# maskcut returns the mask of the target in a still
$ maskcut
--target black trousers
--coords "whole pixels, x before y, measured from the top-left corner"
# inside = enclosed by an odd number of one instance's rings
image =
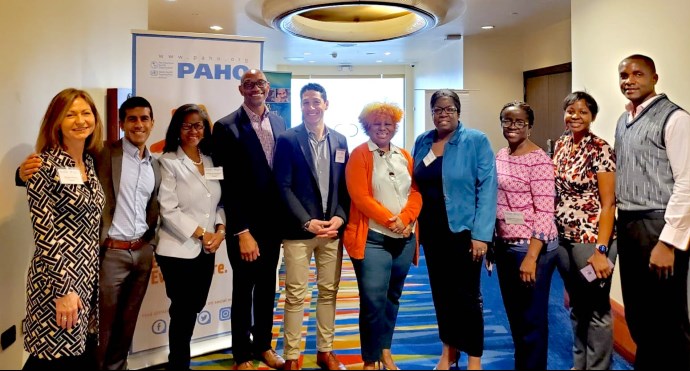
[[[651,251],[658,241],[659,236],[665,224],[663,212],[652,212],[644,213],[619,211],[617,226],[622,291],[627,323],[633,339],[637,346],[635,369],[690,369],[690,325],[688,317],[687,288],[689,252],[675,249],[674,276],[667,278],[660,278],[648,268]]]
[[[428,234],[424,241],[423,246],[428,271],[431,290],[438,324],[439,336],[442,342],[474,357],[481,357],[483,353],[484,332],[483,311],[483,300],[480,289],[480,281],[482,262],[473,262],[471,250],[471,236],[469,231],[454,233],[449,231],[444,234]]]
[[[195,259],[186,259],[156,255],[156,259],[161,269],[165,283],[166,293],[171,301],[169,309],[170,320],[169,333],[169,361],[167,369],[172,370],[188,370],[190,366],[190,344],[198,314],[205,307],[213,276],[215,260],[215,254],[208,254],[201,252]]]
[[[53,360],[41,359],[34,355],[30,354],[22,369],[25,370],[46,370],[57,371],[88,370],[98,370],[98,363],[96,359],[97,336],[94,334],[93,336],[89,335],[86,341],[86,349],[84,353],[77,356],[63,357]]]
[[[276,273],[280,251],[281,242],[273,236],[266,238],[267,232],[252,235],[257,242],[261,255],[254,262],[248,262],[241,259],[237,237],[228,242],[228,253],[233,273],[233,285],[231,318],[232,334],[232,346],[233,358],[237,364],[252,360],[256,356],[271,348],[273,320],[276,292]],[[250,338],[250,334],[253,338],[253,344]]]

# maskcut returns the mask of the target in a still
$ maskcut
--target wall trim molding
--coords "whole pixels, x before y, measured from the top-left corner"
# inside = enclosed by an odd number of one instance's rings
[[[613,325],[614,349],[625,359],[632,364],[634,362],[636,350],[636,345],[631,336],[625,318],[625,314],[623,305],[614,300],[610,300]]]

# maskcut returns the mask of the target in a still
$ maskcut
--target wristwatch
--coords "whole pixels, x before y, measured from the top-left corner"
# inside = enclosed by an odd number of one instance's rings
[[[603,254],[607,254],[609,250],[608,246],[607,246],[603,244],[600,244],[596,246],[597,251]]]
[[[309,225],[310,227],[311,218],[310,220],[306,222],[303,226],[303,230],[308,231],[309,231]]]
[[[203,241],[204,236],[206,232],[206,229],[202,227],[201,226],[202,232],[198,238],[199,240]]]

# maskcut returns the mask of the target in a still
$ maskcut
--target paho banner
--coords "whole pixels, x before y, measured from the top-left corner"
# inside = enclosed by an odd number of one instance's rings
[[[148,144],[155,156],[160,155],[164,146],[165,134],[174,110],[185,103],[197,103],[206,109],[212,123],[239,108],[243,101],[238,89],[242,74],[252,68],[262,69],[263,39],[253,37],[149,31],[133,31],[133,95],[145,97],[152,105],[155,123]],[[160,269],[154,264],[148,290],[141,309],[129,359],[129,367],[134,369],[167,362],[169,319],[168,311],[169,303]],[[206,307],[198,316],[192,342],[192,356],[232,346],[230,321],[232,289],[232,274],[224,243],[216,254],[216,263],[213,280]]]

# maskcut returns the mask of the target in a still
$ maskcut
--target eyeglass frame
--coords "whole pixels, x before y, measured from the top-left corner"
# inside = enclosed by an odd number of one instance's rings
[[[433,115],[437,115],[442,113],[443,111],[447,114],[454,114],[459,112],[459,110],[454,106],[447,106],[447,107],[440,108],[442,107],[436,107],[431,110]]]
[[[517,129],[522,129],[529,125],[529,122],[521,119],[515,120],[503,119],[501,120],[500,121],[501,127],[506,129],[511,127],[512,126],[513,126]]]
[[[261,90],[262,89],[269,85],[269,82],[265,80],[261,79],[260,79],[256,81],[254,81],[246,80],[241,83],[242,88],[248,90],[258,86]]]
[[[199,122],[187,123],[182,123],[180,127],[181,132],[182,131],[186,131],[187,132],[192,130],[193,129],[198,132],[198,131],[202,131],[205,129],[205,125],[203,121],[197,121]]]

